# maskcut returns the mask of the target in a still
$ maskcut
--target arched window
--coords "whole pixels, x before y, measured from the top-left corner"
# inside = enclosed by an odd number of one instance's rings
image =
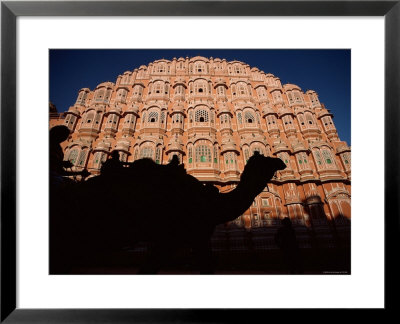
[[[307,124],[312,125],[314,124],[313,117],[311,113],[307,112],[305,115],[307,122]]]
[[[324,149],[323,151],[322,149],[322,154],[326,163],[326,164],[330,165],[328,164],[333,164],[334,162],[333,157],[332,159],[331,153],[328,149]]]
[[[94,156],[93,163],[93,168],[98,169],[100,169],[101,165],[101,164],[105,162],[106,158],[107,157],[105,153],[101,152],[96,152]]]
[[[153,123],[157,122],[158,120],[158,112],[154,111],[150,111],[152,112],[149,112],[148,118],[148,122]]]
[[[240,84],[239,86],[238,84],[238,92],[240,96],[243,96],[247,95],[247,90],[245,85],[244,84]]]
[[[198,145],[195,150],[196,154],[196,162],[211,162],[211,152],[210,148],[206,145]]]
[[[298,166],[300,170],[301,170],[305,169],[309,167],[308,165],[308,161],[307,154],[305,152],[301,152],[296,155],[297,159]]]
[[[81,167],[84,167],[86,163],[87,151],[88,150],[82,150],[79,155],[78,163],[77,165]]]
[[[148,158],[153,159],[154,157],[154,151],[152,147],[151,147],[145,146],[147,147],[143,147],[140,152],[140,158]]]
[[[250,123],[250,124],[255,122],[255,120],[254,116],[250,111],[246,111],[245,114],[245,119],[246,123]]]
[[[343,161],[345,165],[349,165],[351,163],[351,159],[350,154],[346,152],[347,153],[343,153],[342,155]]]
[[[305,126],[305,122],[303,114],[298,114],[300,115],[297,115],[298,120],[301,127],[304,128]]]
[[[155,94],[161,94],[163,93],[164,83],[161,81],[156,81],[153,85],[151,91]]]
[[[119,118],[117,114],[116,114],[113,113],[108,116],[107,123],[106,127],[109,128],[116,128],[118,126],[118,122]]]
[[[127,94],[127,91],[124,89],[119,89],[117,93],[117,100],[123,103],[125,102]]]
[[[137,98],[140,98],[142,96],[143,90],[142,86],[140,85],[135,85],[133,89],[133,96]]]
[[[96,100],[97,102],[105,100],[104,99],[105,93],[104,89],[101,89],[97,91],[96,94]]]
[[[87,114],[86,118],[85,123],[88,124],[92,123],[94,118],[94,114],[95,113],[91,112]]]
[[[209,118],[208,111],[201,109],[200,109],[195,112],[195,122],[208,122]]]
[[[75,165],[76,159],[77,161],[78,153],[78,149],[74,148],[76,149],[71,150],[69,154],[68,159],[71,163]]]
[[[267,123],[269,126],[276,125],[276,117],[274,115],[270,115],[268,116],[267,117]]]
[[[194,89],[196,94],[206,94],[207,92],[207,87],[208,89],[207,82],[204,80],[196,80],[194,84]]]
[[[76,118],[77,117],[71,114],[68,114],[65,121],[65,126],[67,126],[71,131],[75,125]]]

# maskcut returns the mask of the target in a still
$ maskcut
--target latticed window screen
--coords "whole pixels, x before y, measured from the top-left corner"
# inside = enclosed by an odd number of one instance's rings
[[[315,158],[318,165],[321,165],[322,163],[321,155],[319,151],[320,150],[315,150],[314,153]]]
[[[163,83],[161,82],[156,82],[158,83],[154,84],[153,88],[153,92],[157,94],[162,93],[162,91]]]
[[[208,122],[209,118],[208,116],[208,112],[205,110],[197,110],[195,113],[195,122]]]
[[[243,85],[238,85],[238,90],[240,95],[245,95],[246,93],[246,87]]]
[[[247,148],[244,150],[244,154],[246,161],[247,162],[249,158],[249,152]]]
[[[102,163],[106,161],[107,155],[102,152],[97,152],[94,157],[93,164],[94,167],[96,168],[100,168],[101,164]]]
[[[294,95],[296,102],[302,102],[302,99],[300,93],[298,91],[294,91]]]
[[[346,153],[342,153],[344,154],[342,156],[345,164],[350,164],[350,154]]]
[[[200,145],[196,147],[196,162],[211,162],[211,151],[209,147],[205,145]]]
[[[68,160],[73,164],[75,164],[76,160],[78,156],[78,150],[76,149],[74,149],[70,152]]]
[[[192,150],[191,146],[188,150],[188,153],[189,163],[192,163]]]
[[[297,117],[299,121],[299,122],[303,127],[305,124],[304,118],[302,114],[299,114]]]
[[[158,146],[158,148],[156,150],[155,162],[158,164],[160,164],[161,150]]]
[[[112,124],[116,125],[118,120],[118,116],[115,114],[110,114],[107,121],[107,123],[110,127]]]
[[[285,152],[281,153],[279,153],[278,156],[287,166],[287,168],[290,168],[289,157],[287,153]]]
[[[329,151],[325,149],[325,150],[322,151],[323,156],[327,164],[332,164],[333,162],[332,157]]]
[[[143,149],[142,147],[140,154],[140,158],[149,158],[153,159],[153,157],[154,153],[153,148],[149,147],[144,147]]]
[[[245,121],[248,123],[254,123],[255,120],[253,114],[251,112],[247,111],[245,113]]]
[[[214,147],[214,153],[213,151],[214,155],[214,163],[217,163],[218,160],[217,159],[218,154],[217,151],[217,147]]]
[[[100,124],[101,118],[102,117],[101,113],[97,113],[95,117],[95,124],[98,125]]]
[[[86,161],[86,157],[87,153],[86,150],[84,150],[80,152],[78,163],[79,166],[84,166]]]
[[[94,114],[93,112],[92,112],[88,114],[86,118],[86,123],[90,123],[93,122]]]
[[[148,122],[157,122],[158,120],[158,112],[154,111],[150,111],[152,112],[149,112],[148,118]]]
[[[275,117],[271,115],[267,117],[268,125],[275,124],[276,123],[274,118]]]
[[[309,124],[313,124],[313,119],[311,114],[309,113],[306,114],[306,119],[308,123]]]
[[[161,112],[161,123],[164,123],[165,117],[165,112],[163,112],[165,111]]]
[[[100,164],[99,163],[101,160],[102,154],[101,152],[97,152],[94,157],[94,165]]]

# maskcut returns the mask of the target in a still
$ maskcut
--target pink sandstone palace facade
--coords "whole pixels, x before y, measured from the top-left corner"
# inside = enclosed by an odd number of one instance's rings
[[[261,246],[268,249],[274,245],[272,232],[268,235],[257,235],[277,226],[281,218],[290,217],[298,229],[299,236],[314,231],[313,237],[319,237],[322,245],[328,247],[334,244],[335,238],[348,237],[350,220],[350,196],[351,166],[350,147],[340,139],[332,119],[333,115],[320,101],[317,92],[310,90],[304,92],[295,84],[282,84],[279,78],[242,62],[215,58],[198,57],[167,60],[158,60],[118,76],[115,82],[103,82],[92,90],[85,88],[79,90],[76,102],[63,114],[50,113],[50,127],[61,124],[67,126],[71,132],[70,138],[63,145],[65,157],[73,163],[77,171],[86,168],[93,175],[99,174],[100,167],[113,150],[118,150],[122,161],[132,161],[142,158],[151,158],[157,163],[166,164],[174,155],[178,155],[188,173],[202,181],[214,183],[221,192],[229,191],[237,184],[247,160],[256,150],[262,154],[281,158],[288,165],[285,170],[277,173],[273,180],[257,198],[247,212],[230,224],[223,226],[227,230],[232,228],[253,233],[253,247]],[[241,244],[233,240],[230,245],[239,249]],[[223,228],[216,235],[225,236]],[[308,246],[310,240],[304,239],[304,247]]]

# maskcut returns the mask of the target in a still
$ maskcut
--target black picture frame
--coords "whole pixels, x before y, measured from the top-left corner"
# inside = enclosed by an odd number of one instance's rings
[[[237,322],[248,323],[250,319],[262,318],[268,310],[190,309],[63,309],[16,309],[16,302],[16,150],[16,36],[16,19],[20,16],[213,16],[384,16],[385,20],[385,186],[385,309],[389,310],[395,308],[394,291],[398,277],[395,267],[388,266],[397,253],[394,248],[398,245],[399,223],[399,192],[398,185],[400,177],[398,168],[400,151],[399,142],[400,78],[400,0],[394,1],[150,1],[104,1],[100,2],[82,1],[1,1],[1,8],[1,242],[1,322],[10,323],[92,323],[96,322],[109,323],[147,323],[151,322],[164,323]]]

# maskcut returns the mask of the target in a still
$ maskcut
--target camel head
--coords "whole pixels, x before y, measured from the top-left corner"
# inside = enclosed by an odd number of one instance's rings
[[[257,192],[261,192],[272,178],[276,171],[286,169],[286,164],[279,158],[265,157],[256,151],[252,157],[248,161],[241,176],[241,180],[240,183],[252,191]]]

